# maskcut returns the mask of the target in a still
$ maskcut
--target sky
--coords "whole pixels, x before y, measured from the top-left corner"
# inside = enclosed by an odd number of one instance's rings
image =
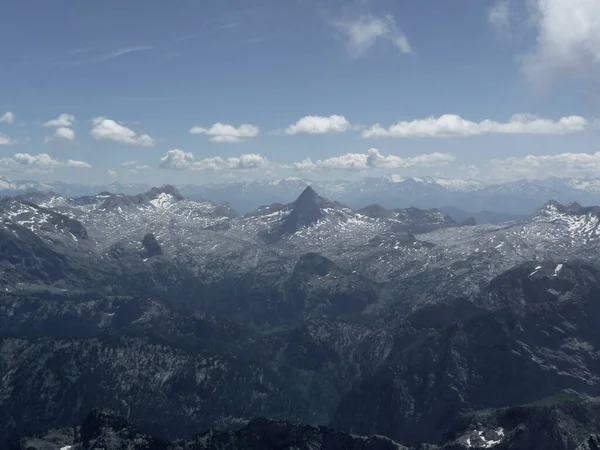
[[[600,0],[195,0],[107,0],[100,2],[22,0],[3,4],[0,23],[0,175],[13,179],[86,183],[202,183],[292,177],[311,179],[352,179],[389,174],[477,179],[488,183],[551,177],[600,177]]]

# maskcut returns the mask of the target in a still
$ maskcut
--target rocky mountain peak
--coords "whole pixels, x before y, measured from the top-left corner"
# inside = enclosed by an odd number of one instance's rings
[[[150,198],[154,199],[158,197],[162,194],[165,194],[173,196],[175,200],[179,201],[180,200],[184,200],[185,198],[179,191],[179,190],[172,185],[165,185],[161,187],[154,187],[148,191],[145,195]]]
[[[309,226],[317,222],[324,217],[321,209],[324,199],[317,195],[317,194],[309,185],[302,193],[294,203],[292,210],[282,225],[280,231],[284,234],[290,234],[295,232],[304,227]]]
[[[307,186],[300,195],[294,203],[294,209],[301,210],[308,208],[317,207],[318,209],[318,201],[319,197],[315,190],[311,186]]]
[[[585,207],[577,202],[573,202],[566,204],[562,204],[554,200],[550,200],[534,214],[533,218],[557,218],[560,216],[585,216],[589,214],[600,217],[600,207],[596,206],[591,206]]]

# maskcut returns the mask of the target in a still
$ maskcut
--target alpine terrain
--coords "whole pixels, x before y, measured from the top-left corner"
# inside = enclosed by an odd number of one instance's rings
[[[600,264],[600,208],[548,199],[533,214],[500,223],[478,224],[476,217],[453,218],[442,210],[364,199],[351,207],[325,189],[297,184],[298,192],[292,202],[283,200],[240,214],[229,204],[192,199],[173,186],[149,188],[141,192],[118,193],[108,190],[77,196],[34,190],[0,198],[0,449],[7,449],[338,449],[595,449],[600,441]],[[463,193],[493,188],[471,184],[459,186]]]

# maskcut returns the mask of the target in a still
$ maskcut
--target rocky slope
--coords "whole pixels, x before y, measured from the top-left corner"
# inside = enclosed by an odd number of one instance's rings
[[[599,371],[596,349],[600,347],[600,336],[592,318],[600,314],[600,269],[593,265],[572,262],[568,264],[541,263],[537,266],[531,263],[521,265],[491,281],[474,301],[485,310],[406,343],[399,339],[383,365],[374,376],[365,380],[343,399],[333,422],[334,426],[365,434],[378,433],[411,444],[427,440],[437,443],[442,440],[448,424],[465,412],[534,402],[563,395],[585,398],[600,396]]]
[[[1,200],[0,210],[0,448],[20,437],[54,428],[73,427],[92,409],[108,407],[135,420],[143,431],[166,443],[212,428],[223,448],[238,448],[248,430],[261,442],[252,421],[258,417],[308,425],[268,422],[260,434],[291,437],[311,449],[331,435],[350,446],[368,442],[345,434],[373,435],[382,434],[402,445],[426,448],[535,448],[536,438],[547,448],[574,449],[599,432],[595,399],[599,394],[597,352],[600,342],[595,321],[600,312],[598,209],[549,202],[527,220],[496,225],[463,225],[436,210],[388,210],[376,205],[357,212],[308,188],[292,203],[271,205],[240,217],[227,206],[190,200],[168,185],[135,195],[99,194],[74,199],[45,193]],[[333,426],[338,432],[312,426]]]
[[[109,410],[95,410],[85,417],[79,426],[61,429],[55,429],[33,436],[18,439],[11,443],[11,450],[85,450],[99,448],[110,450],[127,449],[180,450],[184,449],[211,450],[261,450],[265,449],[296,450],[460,450],[493,448],[499,450],[511,449],[516,450],[534,449],[557,450],[591,450],[598,449],[598,435],[586,435],[586,429],[597,426],[597,420],[592,419],[598,409],[595,403],[577,403],[565,402],[551,406],[533,405],[479,413],[466,417],[453,424],[446,443],[439,446],[424,443],[413,447],[407,447],[382,436],[365,437],[321,426],[310,426],[266,419],[254,419],[244,426],[228,431],[204,431],[179,440],[169,441],[144,433],[129,421]]]

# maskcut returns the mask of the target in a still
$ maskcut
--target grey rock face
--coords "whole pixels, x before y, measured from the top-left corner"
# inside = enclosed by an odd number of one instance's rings
[[[156,239],[153,233],[149,233],[144,236],[142,243],[145,250],[147,258],[150,258],[159,255],[163,254],[162,248]]]

